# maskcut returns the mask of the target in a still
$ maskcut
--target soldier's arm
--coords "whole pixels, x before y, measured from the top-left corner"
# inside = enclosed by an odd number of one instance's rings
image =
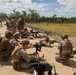
[[[13,40],[15,41],[12,41],[11,45],[15,47],[16,46],[20,46],[20,45],[17,41]]]
[[[32,43],[30,43],[27,48],[27,49],[32,48],[34,48],[34,44]]]
[[[23,49],[21,49],[19,53],[24,59],[26,61],[27,61],[29,64],[30,60],[32,60],[32,57],[26,53],[27,52]]]

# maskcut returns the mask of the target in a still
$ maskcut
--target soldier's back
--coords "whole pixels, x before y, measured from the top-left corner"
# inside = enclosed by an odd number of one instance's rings
[[[70,40],[66,40],[62,42],[62,50],[65,51],[72,50],[73,49],[72,44]]]

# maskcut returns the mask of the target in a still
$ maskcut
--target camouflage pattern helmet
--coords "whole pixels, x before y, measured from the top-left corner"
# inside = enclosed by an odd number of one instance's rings
[[[13,34],[14,39],[15,38],[19,38],[20,35],[19,32],[17,32]]]
[[[30,43],[29,40],[23,40],[22,43],[22,45],[29,44]]]
[[[11,38],[9,37],[13,36],[13,32],[11,31],[6,31],[5,33],[5,37],[7,38]]]
[[[64,39],[68,39],[68,35],[64,34],[60,36],[62,37],[60,38]]]

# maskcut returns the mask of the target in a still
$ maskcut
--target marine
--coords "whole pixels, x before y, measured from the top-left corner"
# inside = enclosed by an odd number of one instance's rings
[[[50,47],[52,47],[51,44],[55,43],[51,40],[50,39],[47,35],[44,40],[40,40],[40,44],[43,46]]]
[[[61,35],[62,40],[58,47],[59,51],[59,55],[57,57],[56,55],[56,59],[55,57],[56,61],[61,63],[65,65],[70,65],[69,61],[71,53],[73,49],[72,43],[71,42],[68,38],[68,35],[64,34],[66,35]]]
[[[21,30],[23,30],[25,25],[25,21],[23,16],[21,15],[20,15],[17,22],[17,27],[19,31],[20,34],[21,32]]]
[[[11,21],[11,24],[12,28],[11,28],[13,33],[17,32],[16,31],[16,20],[14,16],[13,16],[10,21]]]
[[[13,37],[13,33],[10,31],[6,31],[5,33],[5,37],[0,37],[0,61],[8,61],[10,59],[11,55],[12,52],[14,48],[11,46],[10,41]]]
[[[31,55],[29,54],[27,54],[26,49],[28,48],[29,42],[28,40],[24,40],[23,39],[22,44],[21,46],[17,46],[12,53],[11,57],[12,56],[11,64],[12,62],[13,66],[13,67],[15,70],[26,69],[30,68],[29,62],[32,60],[34,60],[34,58],[31,53]]]
[[[31,35],[30,34],[30,33],[27,28],[23,28],[25,29],[21,31],[21,38],[26,38]]]

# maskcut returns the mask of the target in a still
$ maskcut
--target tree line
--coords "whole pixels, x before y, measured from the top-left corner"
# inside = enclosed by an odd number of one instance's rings
[[[37,10],[33,10],[29,9],[29,13],[28,13],[25,11],[20,12],[18,11],[13,10],[13,12],[9,14],[3,13],[1,11],[0,15],[0,19],[2,19],[3,20],[9,16],[11,17],[15,16],[17,18],[21,15],[23,15],[26,22],[29,23],[35,23],[46,22],[47,24],[50,23],[76,23],[76,17],[67,18],[65,17],[57,17],[57,15],[55,13],[54,15],[49,17],[41,16],[35,11]]]

